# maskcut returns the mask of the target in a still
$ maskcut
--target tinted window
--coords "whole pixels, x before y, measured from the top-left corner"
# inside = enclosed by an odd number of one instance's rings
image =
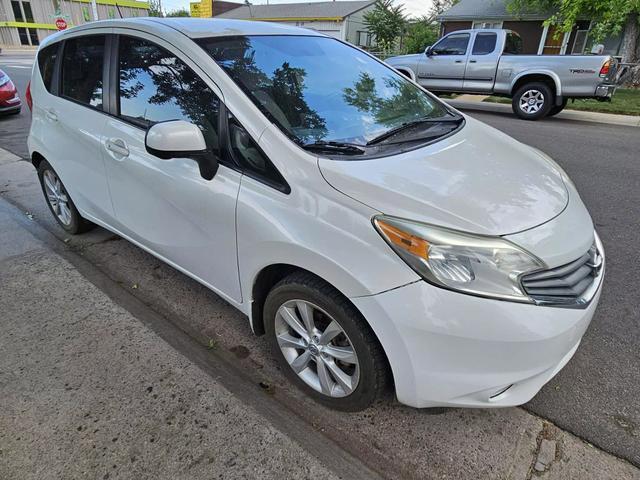
[[[38,64],[40,73],[44,84],[47,90],[50,92],[52,87],[55,63],[58,55],[59,43],[54,44],[44,48],[38,52]]]
[[[515,32],[509,32],[506,36],[505,46],[504,51],[505,54],[521,54],[522,52],[523,45],[521,37]]]
[[[235,38],[223,37],[200,40],[200,44],[263,112],[288,135],[300,144],[322,141],[338,141],[362,144],[389,130],[415,119],[429,117],[440,117],[447,114],[444,106],[395,71],[372,59],[367,55],[334,39],[312,36],[244,36]]]
[[[479,33],[476,37],[473,48],[472,53],[474,55],[483,55],[492,53],[495,49],[497,40],[497,35],[494,33]]]
[[[469,41],[469,34],[451,34],[442,40],[432,49],[432,53],[439,55],[465,55]]]
[[[103,67],[105,36],[101,35],[88,36],[70,39],[65,42],[62,63],[61,95],[65,97],[101,110],[103,103]]]
[[[199,126],[203,132],[208,148],[219,155],[218,124],[220,103],[213,91],[201,80],[193,70],[171,53],[150,42],[133,37],[121,36],[119,40],[119,89],[118,96],[120,117],[145,129],[155,123],[172,120],[185,120]]]

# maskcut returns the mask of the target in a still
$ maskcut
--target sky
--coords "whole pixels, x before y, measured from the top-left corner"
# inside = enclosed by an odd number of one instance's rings
[[[432,0],[394,0],[394,3],[399,4],[403,4],[405,7],[404,11],[407,16],[414,17],[425,15],[429,12],[431,6]],[[189,0],[162,0],[163,11],[169,11],[181,8],[189,9]],[[311,2],[314,0],[269,0],[269,4],[292,3],[296,3],[304,1]],[[252,0],[251,4],[266,4],[267,0]],[[241,0],[230,0],[233,1],[237,1],[237,3],[245,3]]]

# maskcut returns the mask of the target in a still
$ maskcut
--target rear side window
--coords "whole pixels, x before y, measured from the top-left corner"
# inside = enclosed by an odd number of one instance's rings
[[[513,32],[509,32],[506,36],[504,52],[506,54],[512,54],[516,55],[522,53],[523,43],[521,37],[517,33]]]
[[[432,53],[439,55],[465,55],[469,41],[469,34],[465,33],[466,34],[452,34],[446,37],[442,40],[432,49]]]
[[[472,52],[473,55],[484,55],[492,53],[495,49],[497,40],[497,33],[477,33]]]
[[[41,49],[38,53],[38,64],[40,73],[44,84],[47,90],[52,94],[52,87],[54,76],[54,71],[56,60],[58,56],[59,46],[59,42]]]
[[[207,146],[213,152],[219,155],[219,115],[220,101],[214,93],[195,72],[173,54],[159,46],[142,39],[120,35],[119,42],[119,83],[118,94],[119,116],[125,120],[146,129],[155,123],[172,120],[184,120],[199,126],[203,133]]]
[[[66,40],[62,60],[61,95],[67,98],[97,109],[102,109],[103,103],[103,64],[105,48],[105,35],[93,35]]]

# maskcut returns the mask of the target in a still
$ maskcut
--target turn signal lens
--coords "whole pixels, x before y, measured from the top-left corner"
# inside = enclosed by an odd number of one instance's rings
[[[29,81],[26,89],[25,98],[30,111],[32,111],[33,107],[33,103],[32,98],[30,86],[30,81]]]
[[[428,259],[429,251],[429,243],[425,240],[421,238],[403,231],[377,218],[375,222],[377,226],[385,235],[390,242],[412,254],[424,259]]]

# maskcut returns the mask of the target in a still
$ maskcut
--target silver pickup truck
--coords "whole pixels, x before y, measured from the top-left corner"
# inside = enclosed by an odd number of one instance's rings
[[[457,30],[442,38],[434,45],[427,48],[423,54],[397,56],[385,60],[388,64],[429,90],[435,92],[474,93],[500,95],[512,98],[513,111],[520,118],[534,120],[559,113],[566,105],[569,98],[596,98],[603,101],[610,100],[617,86],[615,81],[617,64],[611,56],[585,55],[522,55],[522,40],[516,32],[500,29]]]

